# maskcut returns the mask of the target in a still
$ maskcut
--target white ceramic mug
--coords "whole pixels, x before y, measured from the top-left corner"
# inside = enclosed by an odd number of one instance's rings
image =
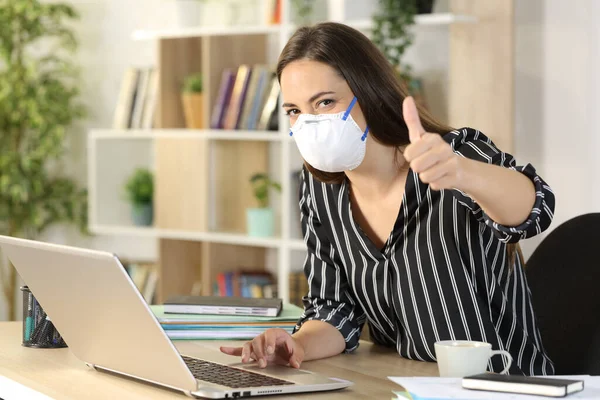
[[[440,377],[463,377],[482,373],[486,372],[489,359],[496,354],[505,357],[505,363],[506,367],[500,374],[507,374],[513,360],[509,352],[502,350],[498,351],[492,350],[491,343],[472,341],[438,341],[434,345]]]

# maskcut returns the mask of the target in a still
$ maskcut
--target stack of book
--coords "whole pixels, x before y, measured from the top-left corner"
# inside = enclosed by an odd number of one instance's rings
[[[273,277],[270,273],[261,271],[251,271],[249,272],[222,272],[217,274],[216,281],[213,285],[213,294],[216,296],[233,296],[251,298],[273,298],[277,297],[277,292]]]
[[[212,129],[226,129],[231,130],[235,129],[250,130],[278,130],[278,116],[277,111],[279,91],[279,86],[275,74],[267,67],[263,65],[241,65],[236,69],[228,68],[223,71],[218,95],[212,112],[210,125]]]
[[[271,328],[280,328],[291,334],[294,327],[302,313],[302,309],[290,304],[283,304],[281,311],[277,316],[260,316],[248,314],[240,315],[220,315],[216,314],[166,313],[163,305],[150,306],[158,320],[170,339],[177,340],[220,339],[250,340]]]
[[[113,128],[118,129],[149,129],[153,127],[153,123],[157,99],[158,87],[158,73],[156,69],[152,67],[144,68],[129,67],[126,71],[123,78],[119,95],[114,115]]]

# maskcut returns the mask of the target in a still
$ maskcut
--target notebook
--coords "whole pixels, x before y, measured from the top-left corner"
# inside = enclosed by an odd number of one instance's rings
[[[282,308],[282,300],[269,298],[252,298],[221,296],[176,296],[168,299],[164,304],[164,312],[168,314],[200,314],[223,315],[242,315],[277,317],[280,313]]]
[[[179,314],[172,314],[164,313],[164,305],[155,305],[149,306],[161,324],[200,323],[250,323],[271,322],[275,321],[280,322],[295,322],[299,319],[303,312],[302,308],[286,303],[282,308],[281,312],[277,317],[259,316],[250,316],[246,315],[242,316],[220,315]]]
[[[569,394],[584,390],[584,380],[562,379],[541,377],[500,375],[498,374],[484,373],[463,378],[462,384],[465,389],[514,393],[521,394],[528,394],[553,397],[564,397]]]

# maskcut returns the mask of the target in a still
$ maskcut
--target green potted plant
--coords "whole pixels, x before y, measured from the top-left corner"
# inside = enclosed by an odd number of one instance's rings
[[[140,226],[151,226],[153,222],[153,175],[149,170],[142,168],[137,168],[127,181],[125,187],[128,199],[132,207],[132,219],[135,225]]]
[[[71,129],[72,124],[84,117],[84,108],[78,100],[80,83],[73,56],[77,47],[77,41],[72,30],[73,21],[79,17],[74,8],[64,3],[50,3],[37,0],[20,1],[10,0],[0,2],[0,234],[19,237],[36,238],[49,227],[58,223],[74,223],[85,233],[87,225],[87,194],[71,179],[62,173],[61,162],[65,147],[65,139]],[[16,317],[15,302],[17,287],[17,273],[9,262],[2,264],[4,257],[0,256],[0,284],[10,320]]]
[[[411,29],[414,24],[416,12],[425,13],[433,7],[433,1],[421,0],[379,0],[379,8],[377,12],[373,14],[373,23],[372,40],[380,49],[396,70],[400,78],[405,84],[410,94],[414,96],[416,101],[424,105],[421,80],[413,76],[411,66],[403,62],[403,58],[406,51],[413,43],[414,39]]]
[[[417,11],[416,2],[403,0],[379,0],[379,8],[377,12],[373,14],[373,23],[372,40],[380,49],[389,61],[397,70],[400,75],[405,81],[410,82],[411,76],[411,67],[407,64],[403,64],[403,57],[405,52],[412,44],[414,40],[414,36],[411,29],[414,24],[414,18]]]
[[[183,88],[182,101],[187,129],[202,129],[204,124],[203,119],[203,83],[202,74],[196,74],[190,75],[185,78]]]
[[[270,189],[274,189],[280,192],[281,188],[280,184],[271,180],[267,174],[261,173],[252,176],[250,180],[253,188],[253,192],[259,207],[247,209],[247,227],[249,236],[260,237],[270,237],[274,235],[274,213],[273,209],[269,207],[269,193]]]
[[[308,25],[311,21],[311,16],[312,16],[315,3],[315,0],[292,0],[293,10],[293,15],[297,17],[299,23],[303,25]]]

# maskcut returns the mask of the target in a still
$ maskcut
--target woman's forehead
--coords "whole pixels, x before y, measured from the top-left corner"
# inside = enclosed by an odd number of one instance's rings
[[[306,101],[316,93],[326,91],[333,91],[337,92],[349,89],[344,79],[339,75],[335,69],[326,64],[320,62],[308,60],[299,60],[288,64],[283,70],[281,76],[281,86],[284,102]]]

